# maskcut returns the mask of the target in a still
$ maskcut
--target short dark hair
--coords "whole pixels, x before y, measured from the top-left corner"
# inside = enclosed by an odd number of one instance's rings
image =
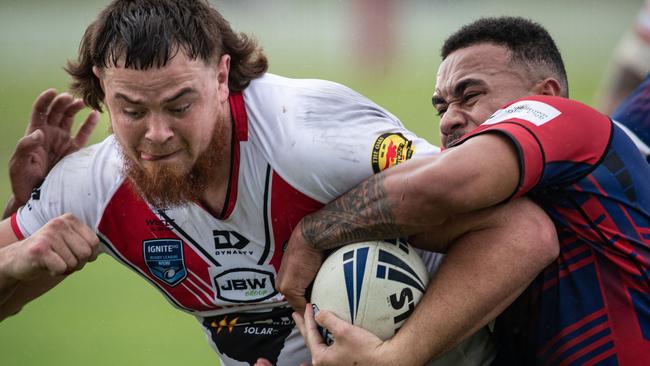
[[[454,51],[481,43],[491,43],[505,47],[510,50],[513,60],[535,65],[543,64],[548,67],[550,71],[554,73],[561,85],[564,96],[568,96],[568,82],[565,67],[560,53],[554,41],[546,29],[539,24],[525,18],[504,16],[500,17],[483,18],[464,26],[446,39],[441,50],[441,56],[443,60]]]
[[[183,52],[192,59],[201,59],[207,63],[218,59],[224,54],[231,55],[229,85],[230,91],[239,91],[247,87],[251,80],[262,75],[268,68],[267,59],[255,40],[243,33],[234,32],[226,19],[205,0],[113,0],[87,28],[80,44],[77,61],[68,61],[65,69],[72,77],[71,89],[75,94],[80,95],[88,106],[101,111],[104,93],[97,78],[93,73],[93,65],[102,68],[116,65],[119,60],[124,59],[124,67],[141,70],[164,66],[179,52]]]

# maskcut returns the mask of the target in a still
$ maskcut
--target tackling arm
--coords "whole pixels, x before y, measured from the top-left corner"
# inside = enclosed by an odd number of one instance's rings
[[[314,278],[321,264],[323,250],[341,246],[353,242],[410,236],[430,232],[433,227],[443,227],[448,220],[460,214],[482,209],[502,202],[512,195],[519,182],[519,164],[513,144],[504,137],[494,134],[483,134],[470,139],[466,142],[435,157],[412,160],[373,176],[320,210],[303,218],[293,231],[282,260],[276,287],[296,310],[301,312],[305,305],[305,290]],[[430,242],[428,249],[445,252],[449,243],[448,241]]]
[[[304,241],[319,250],[329,249],[357,241],[401,237],[423,233],[457,215],[492,206],[502,202],[512,195],[519,183],[519,169],[517,155],[511,142],[496,134],[485,134],[472,139],[435,157],[410,161],[371,177],[322,209],[305,217],[299,226]]]
[[[309,311],[304,318],[297,315],[297,322],[312,352],[314,365],[380,365],[385,364],[416,365],[423,364],[449,350],[492,320],[502,311],[523,291],[539,272],[557,256],[559,248],[553,224],[541,209],[526,199],[520,199],[506,204],[460,216],[422,236],[417,240],[420,246],[439,245],[454,240],[441,265],[429,285],[425,294],[413,313],[395,336],[386,342],[382,342],[369,332],[338,319],[331,312],[321,311],[316,318],[319,323],[330,331],[335,339],[334,345],[327,347],[322,341]]]

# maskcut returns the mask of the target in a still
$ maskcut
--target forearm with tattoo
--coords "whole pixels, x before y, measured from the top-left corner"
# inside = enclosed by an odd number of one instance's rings
[[[327,205],[320,210],[305,217],[301,222],[301,230],[304,238],[315,248],[322,250],[334,248],[346,244],[366,240],[372,240],[399,237],[403,234],[395,219],[394,210],[394,205],[387,194],[385,185],[386,175],[381,173],[374,176]]]

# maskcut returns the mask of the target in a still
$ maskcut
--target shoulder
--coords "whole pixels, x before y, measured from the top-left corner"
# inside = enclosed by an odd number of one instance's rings
[[[327,202],[348,190],[375,172],[410,158],[414,151],[421,156],[437,153],[438,149],[408,131],[396,117],[364,96],[343,85],[329,81],[309,79],[290,79],[272,75],[268,75],[253,82],[243,93],[249,122],[250,142],[257,146],[271,165],[288,183],[321,202]],[[380,157],[385,161],[373,164],[373,158],[378,161],[381,148],[388,151],[388,160],[385,154]]]
[[[102,208],[123,180],[121,172],[121,161],[116,143],[111,136],[101,142],[80,150],[64,158],[50,171],[40,187],[35,190],[27,204],[20,212],[18,217],[25,233],[32,233],[51,219],[65,213],[71,213],[88,225],[93,226],[101,213]]]
[[[114,181],[121,176],[121,166],[122,162],[117,144],[113,136],[111,135],[99,143],[87,147],[67,156],[58,163],[47,176],[46,180],[52,176],[64,181],[66,186],[87,185],[91,184],[94,185],[105,180]]]
[[[279,113],[280,116],[285,115],[297,117],[304,121],[329,116],[330,121],[335,122],[335,118],[347,113],[374,111],[379,114],[390,119],[394,124],[400,124],[399,120],[388,112],[364,96],[344,85],[331,81],[316,79],[293,79],[270,74],[264,76],[253,81],[244,92],[244,97],[247,109],[254,115],[258,114]]]
[[[518,121],[537,126],[541,126],[554,121],[567,121],[578,122],[588,120],[597,123],[603,123],[610,124],[609,119],[598,111],[580,102],[566,98],[540,95],[541,96],[531,96],[514,101],[501,108],[485,121],[483,125],[490,125],[505,121]]]

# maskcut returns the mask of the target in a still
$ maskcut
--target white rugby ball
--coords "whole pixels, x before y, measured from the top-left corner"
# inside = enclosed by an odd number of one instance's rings
[[[429,275],[424,263],[416,251],[406,243],[401,241],[384,242],[380,240],[347,245],[338,249],[325,259],[315,279],[312,290],[311,299],[315,312],[324,309],[331,311],[344,320],[368,330],[383,340],[393,336],[412,312],[422,296],[428,283]],[[327,343],[332,343],[331,336],[327,330],[320,330]]]

